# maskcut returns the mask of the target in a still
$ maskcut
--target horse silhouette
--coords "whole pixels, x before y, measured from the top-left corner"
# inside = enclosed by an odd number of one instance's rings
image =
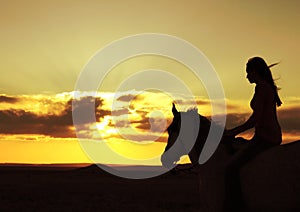
[[[215,124],[205,117],[198,114],[197,110],[190,110],[186,112],[178,112],[173,103],[173,121],[167,129],[169,135],[167,145],[161,159],[162,164],[166,167],[174,167],[181,156],[188,155],[199,177],[200,200],[204,211],[222,211],[224,207],[225,194],[224,185],[224,174],[226,165],[233,153],[245,147],[246,143],[240,142],[240,139],[229,138],[223,137],[215,152],[205,164],[198,164],[199,157],[207,138],[210,127]],[[300,140],[289,144],[281,145],[271,148],[260,154],[244,165],[240,171],[240,182],[243,196],[245,211],[300,211]],[[198,119],[200,121],[198,135],[188,136],[185,134],[179,138],[179,134],[181,129],[181,120],[184,116],[186,120],[191,120],[188,124],[188,128],[192,128],[194,120]],[[187,141],[194,137],[196,140],[193,146],[189,146],[192,141]],[[196,132],[190,129],[189,133]]]

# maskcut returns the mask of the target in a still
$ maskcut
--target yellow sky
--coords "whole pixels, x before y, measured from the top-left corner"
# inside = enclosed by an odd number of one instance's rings
[[[282,97],[298,96],[295,86],[300,76],[298,69],[299,41],[299,10],[300,6],[298,1],[258,1],[244,2],[228,1],[224,2],[184,1],[63,1],[28,1],[9,1],[1,2],[0,21],[1,29],[0,40],[1,48],[0,53],[1,61],[0,68],[1,72],[0,87],[0,93],[16,94],[50,92],[55,93],[73,90],[76,79],[80,71],[94,53],[105,45],[117,39],[133,34],[149,32],[170,34],[185,39],[203,51],[215,67],[222,81],[227,97],[237,99],[250,99],[252,88],[245,79],[244,67],[247,59],[254,55],[262,55],[269,63],[283,61],[278,67],[274,68],[274,75],[281,78],[277,83],[283,88],[281,92]],[[236,88],[244,87],[236,93]]]
[[[205,54],[215,68],[222,82],[226,97],[230,105],[234,105],[232,113],[250,112],[248,103],[253,93],[253,88],[245,78],[245,64],[248,58],[257,55],[264,57],[268,63],[281,61],[280,65],[273,68],[273,76],[280,79],[276,82],[281,89],[280,94],[284,103],[281,110],[297,111],[300,97],[298,90],[298,81],[300,77],[299,66],[300,42],[299,13],[300,5],[299,1],[217,1],[142,1],[138,0],[132,1],[70,1],[32,1],[11,0],[0,3],[0,59],[0,94],[16,97],[23,103],[13,105],[2,102],[0,106],[1,110],[18,110],[23,109],[39,116],[43,114],[58,116],[65,106],[67,99],[61,93],[73,91],[77,77],[84,66],[95,53],[109,43],[126,36],[142,33],[163,33],[179,37],[193,44]],[[166,70],[180,77],[198,97],[207,98],[206,92],[199,81],[194,78],[183,65],[166,58],[150,56],[145,56],[128,60],[116,67],[107,77],[101,91],[112,92],[128,76],[140,70],[152,68]],[[13,153],[6,158],[0,158],[0,162],[13,161],[14,156],[13,149],[20,149],[20,139],[15,138],[15,145],[9,146],[5,143],[1,143]],[[292,122],[281,113],[287,130],[286,134],[294,135],[295,127],[290,127]],[[34,152],[38,148],[45,148],[40,144],[30,144],[30,148]],[[199,106],[199,110],[209,115],[208,111]],[[22,161],[33,161],[25,156]],[[61,94],[61,98],[51,95]],[[52,161],[51,156],[45,161]],[[31,145],[41,145],[34,148]],[[69,147],[64,146],[67,152]],[[53,99],[58,100],[54,104]],[[166,111],[169,106],[165,105]],[[35,158],[41,157],[36,154]]]

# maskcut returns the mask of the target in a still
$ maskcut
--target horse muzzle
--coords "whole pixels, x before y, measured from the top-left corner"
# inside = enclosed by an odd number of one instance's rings
[[[165,153],[161,156],[161,160],[163,167],[168,168],[173,168],[175,166],[176,162],[176,161],[170,159],[166,153]]]

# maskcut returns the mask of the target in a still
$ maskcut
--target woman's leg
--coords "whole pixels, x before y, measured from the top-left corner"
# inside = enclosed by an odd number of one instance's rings
[[[249,140],[251,141],[244,140],[246,141],[245,145],[247,145],[232,156],[225,169],[225,209],[231,210],[240,210],[241,207],[243,207],[243,202],[241,186],[240,177],[240,170],[246,163],[252,159],[258,154],[271,147],[271,146],[264,143],[258,142],[255,140]]]
[[[239,211],[243,204],[243,203],[240,179],[239,175],[241,167],[245,164],[248,159],[248,154],[249,148],[253,148],[253,144],[249,144],[249,146],[235,153],[227,164],[225,168],[225,207],[226,211]]]

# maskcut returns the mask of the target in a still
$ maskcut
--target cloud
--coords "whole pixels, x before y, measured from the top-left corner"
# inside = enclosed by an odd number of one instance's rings
[[[75,137],[74,132],[69,128],[72,124],[72,119],[70,119],[69,114],[65,113],[60,116],[50,115],[52,116],[39,116],[31,112],[27,112],[23,110],[2,110],[0,113],[0,133],[9,134],[39,134],[50,135],[54,137]]]
[[[112,135],[108,138],[110,139],[114,139],[113,138],[129,140],[139,142],[150,142],[154,141],[159,142],[163,142],[163,143],[167,142],[167,135],[166,133],[158,135],[146,133],[142,133],[141,132],[133,134],[127,133],[123,133]]]
[[[125,115],[130,113],[129,109],[125,108],[121,108],[123,109],[114,110],[110,113],[114,116],[120,116]]]
[[[19,101],[18,98],[14,97],[12,97],[4,95],[0,95],[0,103],[15,103]]]
[[[65,108],[59,114],[55,114],[43,115],[38,114],[19,109],[0,110],[0,133],[7,134],[41,134],[48,135],[54,137],[76,137],[75,132],[73,129],[72,108],[72,98],[65,104]],[[92,122],[96,113],[96,120],[99,121],[103,116],[110,115],[110,111],[102,110],[101,107],[103,100],[100,98],[96,98],[94,108],[95,110],[91,111],[83,116],[77,124],[82,125],[83,130],[86,129],[85,124]],[[92,97],[84,97],[78,100],[74,100],[74,107],[73,109],[74,113],[81,114],[92,102]]]
[[[156,136],[150,134],[159,131],[159,120],[153,119],[149,120],[148,116],[150,108],[135,109],[137,110],[124,108],[121,103],[121,107],[112,113],[105,103],[106,99],[99,97],[94,98],[93,96],[82,96],[81,98],[72,100],[71,95],[56,95],[52,97],[40,95],[13,97],[9,98],[6,96],[2,95],[2,100],[13,102],[13,99],[17,100],[20,102],[11,106],[2,107],[0,111],[0,134],[14,134],[23,135],[36,134],[54,137],[71,138],[77,137],[74,130],[72,115],[76,114],[79,118],[76,124],[76,128],[79,134],[83,137],[91,138],[96,135],[97,127],[98,125],[93,124],[96,118],[96,123],[101,125],[105,135],[111,137],[116,127],[123,128],[133,127],[143,133],[148,131],[148,136],[132,136],[133,139],[141,140],[148,139],[145,137],[153,138]],[[103,122],[105,116],[109,116],[106,128]],[[122,101],[129,98],[129,94],[121,96]],[[149,131],[151,124],[148,122],[151,121],[153,132]],[[129,122],[124,119],[129,117],[131,119]],[[31,104],[34,108],[34,110],[30,110]],[[137,98],[142,100],[142,97]]]
[[[111,115],[111,112],[107,110],[102,110],[101,107],[103,104],[104,100],[99,97],[95,98],[91,96],[85,96],[87,97],[83,97],[78,100],[77,99],[73,100],[69,100],[67,103],[66,109],[68,113],[70,113],[72,119],[72,105],[73,107],[73,112],[78,118],[78,120],[76,124],[80,125],[81,124],[93,123],[96,117],[96,121],[100,121],[100,119],[107,115]]]
[[[229,113],[231,114],[227,114],[226,119],[226,128],[230,129],[231,128],[238,126],[244,123],[250,116],[250,114],[248,113]]]
[[[201,99],[203,100],[197,99],[177,99],[174,101],[178,104],[187,105],[195,105],[195,103],[200,106],[203,106],[210,105],[210,101],[209,100]]]
[[[130,94],[127,94],[123,95],[117,98],[118,101],[129,102],[135,99],[136,97],[137,99],[137,95]]]
[[[27,96],[14,96],[0,95],[0,103],[2,103],[0,110],[0,134],[23,134],[27,135],[31,134],[65,138],[72,138],[76,137],[73,124],[72,112],[78,115],[80,118],[76,128],[83,137],[92,138],[98,134],[95,132],[100,130],[106,138],[117,136],[117,128],[121,129],[126,133],[131,134],[129,138],[138,141],[152,140],[169,125],[172,117],[171,106],[167,104],[169,100],[163,101],[161,94],[149,93],[144,93],[136,98],[132,101],[129,109],[126,103],[135,94],[121,93],[118,99],[118,108],[112,112],[109,105],[110,99],[106,96],[102,97],[84,96],[73,101],[70,94],[50,96],[39,95]],[[300,134],[300,107],[298,103],[284,107],[280,107],[278,113],[278,118],[282,128],[283,133],[290,135]],[[226,125],[228,129],[235,127],[242,124],[249,118],[251,111],[244,108],[239,104],[233,104],[236,102],[231,102],[227,105],[233,110],[228,111]],[[208,100],[200,100],[200,96],[197,100],[202,116],[206,106],[210,105]],[[180,103],[188,106],[189,100],[180,100]],[[133,131],[127,131],[130,127]],[[97,124],[94,123],[96,118]]]
[[[286,132],[300,132],[300,106],[295,106],[291,107],[284,109],[278,111],[278,116],[280,124],[282,128]]]
[[[153,117],[147,118],[149,117],[144,117],[142,120],[134,122],[136,123],[136,128],[144,130],[150,132],[164,132],[166,130],[167,126],[167,121],[163,118]]]
[[[130,134],[125,136],[125,138],[129,138],[130,140],[139,142],[148,141],[165,142],[167,141],[167,138],[164,136],[160,136],[144,133],[142,134]]]

